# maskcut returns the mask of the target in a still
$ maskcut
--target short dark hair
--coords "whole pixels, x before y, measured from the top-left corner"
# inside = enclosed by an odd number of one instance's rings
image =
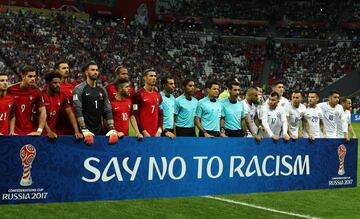
[[[22,75],[26,75],[28,72],[32,72],[35,71],[36,73],[36,71],[35,67],[34,67],[30,65],[25,65],[22,69]]]
[[[274,91],[270,93],[270,97],[275,97],[276,96],[279,100],[280,96],[276,91],[275,93]]]
[[[120,70],[120,69],[124,68],[125,69],[127,68],[122,65],[120,65],[116,67],[114,71],[115,72],[113,73],[117,75]]]
[[[302,97],[302,95],[303,95],[301,91],[299,90],[295,90],[291,92],[293,93],[297,93],[295,94],[300,93]]]
[[[252,86],[248,88],[246,92],[247,94],[251,92],[252,91],[259,91],[256,89],[257,88]]]
[[[164,87],[168,82],[168,80],[172,80],[170,79],[174,80],[174,78],[170,76],[165,76],[161,78],[161,87]]]
[[[45,77],[45,82],[49,84],[54,78],[60,78],[61,80],[61,74],[57,72],[53,71],[49,71],[51,72],[46,73],[44,79]]]
[[[229,90],[232,89],[233,86],[240,86],[240,83],[234,80],[230,82],[227,87],[228,87]]]
[[[315,94],[319,97],[319,92],[317,91],[310,91],[309,90],[308,95],[312,93]]]
[[[143,73],[143,77],[145,77],[149,74],[147,73],[154,71],[152,72],[156,72],[154,68],[148,68],[150,69],[146,69]]]
[[[348,96],[346,96],[342,98],[341,103],[345,103],[347,99],[348,100],[349,99],[350,100],[352,99]]]
[[[62,64],[68,64],[68,62],[64,60],[60,60],[56,62],[54,67],[56,68],[54,69],[59,69],[61,63]]]
[[[117,81],[116,79],[115,85],[114,83],[116,90],[118,90],[121,85],[126,83],[130,83],[131,82],[127,79],[118,79]]]
[[[1,71],[0,72],[0,76],[8,76],[8,73]]]
[[[91,61],[87,63],[83,66],[82,71],[82,72],[86,72],[84,71],[88,70],[89,66],[92,65],[96,65],[98,64],[94,61]]]
[[[208,82],[207,80],[205,87],[209,89],[213,86],[211,85],[219,85],[220,86],[219,82],[218,82],[214,80],[209,80]]]
[[[331,95],[336,94],[340,95],[340,93],[339,92],[335,90],[331,90],[329,93],[329,96],[333,96]]]
[[[190,82],[194,82],[195,84],[195,80],[190,78],[185,78],[187,79],[183,80],[183,84],[182,82],[183,87],[186,87]]]
[[[235,81],[236,83],[236,77],[233,75],[229,77],[226,79],[226,86],[227,88],[231,88],[232,83]]]
[[[284,84],[283,81],[277,81],[273,83],[272,86],[273,87],[277,86],[279,84]]]

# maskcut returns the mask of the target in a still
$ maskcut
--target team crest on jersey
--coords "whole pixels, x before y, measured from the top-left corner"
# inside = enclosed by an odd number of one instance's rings
[[[303,118],[304,117],[304,113],[302,113],[304,112],[300,113],[300,118]]]
[[[339,112],[335,112],[335,116],[338,117],[339,116]]]
[[[13,106],[12,105],[10,102],[8,105],[9,109]]]
[[[281,113],[277,113],[277,118],[281,119],[279,118],[281,118]]]
[[[102,100],[103,99],[103,95],[100,91],[99,95],[99,99]]]
[[[29,98],[31,102],[33,99],[33,97],[31,96]]]
[[[61,103],[59,102],[57,102],[57,104],[60,108]]]

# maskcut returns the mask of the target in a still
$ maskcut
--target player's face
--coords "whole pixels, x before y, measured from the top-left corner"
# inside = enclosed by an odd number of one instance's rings
[[[6,91],[8,87],[8,76],[4,75],[0,76],[0,90],[2,91]]]
[[[236,86],[232,85],[232,87],[229,91],[230,97],[233,99],[237,99],[240,93],[240,86]]]
[[[171,93],[173,93],[175,89],[175,86],[174,79],[168,79],[164,89],[168,92]]]
[[[273,97],[271,96],[270,95],[268,103],[271,109],[275,109],[277,107],[279,100],[280,99],[276,96]]]
[[[144,78],[146,84],[151,86],[155,86],[156,84],[156,73],[155,71],[152,71],[148,72],[146,76]]]
[[[309,93],[308,98],[308,102],[310,106],[315,106],[317,103],[319,98],[318,97],[315,93]]]
[[[195,91],[195,85],[194,81],[190,81],[185,87],[185,91],[184,92],[188,95],[189,95],[193,96]]]
[[[125,68],[120,68],[120,70],[118,72],[118,78],[121,79],[128,79],[128,70]]]
[[[283,95],[284,91],[284,85],[283,84],[279,84],[277,85],[272,89],[281,96]]]
[[[300,104],[302,100],[302,96],[301,93],[294,93],[293,92],[292,97],[291,101],[292,99],[292,104],[296,107],[298,107]]]
[[[60,88],[61,80],[60,78],[53,78],[50,84],[49,85],[50,90],[55,93],[59,93],[60,92]]]
[[[24,75],[22,79],[23,79],[23,83],[30,86],[35,86],[36,82],[36,80],[37,76],[35,71],[31,71],[33,72],[27,72],[26,75]]]
[[[208,89],[208,95],[210,99],[217,98],[219,95],[219,85],[214,84],[211,86],[212,87]]]
[[[258,93],[259,94],[257,94],[259,99],[262,97],[263,93],[263,89],[259,87],[256,88],[256,89]]]
[[[250,99],[251,103],[254,103],[259,99],[258,92],[259,91],[254,90],[250,91],[247,95],[248,95],[248,99]]]
[[[130,87],[129,83],[125,83],[123,84],[119,87],[119,91],[118,91],[121,96],[125,96],[126,97],[130,96],[130,92],[129,91]]]
[[[62,77],[68,77],[69,75],[69,65],[66,63],[61,63],[58,68],[57,71]]]
[[[98,66],[96,65],[89,65],[88,69],[86,70],[85,75],[92,80],[95,81],[98,79],[99,75]]]
[[[330,105],[334,105],[333,106],[339,103],[339,94],[334,94],[330,96],[329,97],[329,101]]]
[[[344,106],[346,110],[350,110],[352,106],[352,102],[351,99],[346,99],[345,104],[344,102]]]

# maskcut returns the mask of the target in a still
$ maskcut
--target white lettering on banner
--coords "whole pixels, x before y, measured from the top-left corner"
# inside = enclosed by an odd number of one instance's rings
[[[234,173],[237,173],[239,177],[250,177],[254,175],[261,176],[263,175],[268,177],[273,175],[277,176],[282,175],[282,176],[297,175],[310,175],[310,164],[309,155],[302,156],[300,155],[296,156],[295,162],[292,156],[288,155],[282,156],[276,156],[276,160],[273,155],[268,155],[262,160],[261,164],[262,168],[260,169],[259,161],[258,156],[253,156],[249,163],[246,163],[246,159],[242,156],[230,156],[230,172],[229,176],[230,178],[234,177]],[[268,162],[269,159],[275,160],[275,166],[271,165],[267,165],[271,162]],[[235,161],[240,160],[240,164],[235,167]],[[243,169],[245,166],[246,168],[245,174],[244,176]],[[286,171],[282,171],[281,168],[288,170]]]
[[[5,193],[1,195],[1,200],[44,200],[47,198],[48,192],[45,192],[43,188],[34,188],[32,189],[8,189],[8,193]]]
[[[310,175],[310,160],[309,155],[298,155],[294,157],[290,155],[277,156],[269,155],[261,159],[256,155],[247,159],[243,156],[230,156],[229,167],[229,177],[232,178],[235,176],[243,177],[262,176],[266,177],[277,176],[304,175]],[[125,157],[120,163],[117,157],[112,157],[106,164],[104,170],[100,170],[98,167],[101,161],[95,157],[89,157],[84,162],[84,168],[90,173],[88,177],[82,176],[83,181],[91,183],[99,181],[107,182],[113,180],[124,181],[124,173],[130,176],[129,180],[133,182],[136,178],[142,158],[137,156],[133,168],[129,167],[129,163],[130,157]],[[153,157],[149,157],[148,169],[148,181],[156,179],[163,180],[167,177],[173,180],[179,180],[185,178],[187,167],[186,161],[183,157],[178,156],[171,158],[163,157],[159,158]],[[194,156],[193,159],[197,164],[197,179],[203,179],[203,170],[206,176],[213,179],[221,177],[224,169],[224,162],[221,157],[217,156],[207,157],[209,156]]]
[[[83,176],[82,179],[83,181],[92,183],[93,182],[97,182],[100,178],[101,177],[102,182],[106,182],[111,180],[116,176],[118,181],[124,181],[123,177],[122,176],[121,169],[117,157],[112,157],[108,163],[107,164],[103,172],[101,173],[99,169],[89,163],[92,162],[100,163],[100,159],[99,159],[95,157],[88,157],[84,162],[84,168],[90,172],[94,175],[93,178],[87,178]],[[125,172],[131,175],[130,180],[130,181],[134,181],[136,177],[139,166],[141,161],[141,157],[137,157],[134,166],[132,170],[128,165],[129,157],[127,157],[123,159],[122,163],[122,167]],[[116,172],[109,175],[109,170],[112,165],[115,171]]]

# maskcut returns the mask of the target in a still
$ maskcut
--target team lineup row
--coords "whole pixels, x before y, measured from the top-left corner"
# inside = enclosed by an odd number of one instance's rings
[[[176,98],[172,94],[175,88],[175,83],[173,77],[167,76],[161,79],[161,92],[156,89],[157,78],[155,69],[149,69],[143,72],[144,87],[135,92],[128,79],[128,70],[122,66],[116,68],[115,73],[117,78],[116,82],[103,87],[97,83],[99,73],[97,63],[89,62],[83,67],[84,81],[79,84],[69,83],[69,64],[63,60],[55,64],[55,70],[48,72],[45,76],[46,85],[41,89],[36,86],[37,73],[33,66],[25,66],[22,70],[22,81],[18,83],[8,87],[8,76],[0,72],[0,133],[4,135],[46,135],[50,138],[55,138],[59,135],[74,135],[78,139],[84,138],[86,144],[93,144],[95,134],[109,136],[109,144],[116,143],[120,137],[129,135],[129,124],[130,122],[138,139],[148,136],[166,136],[172,138],[179,136],[196,136],[195,126],[199,129],[199,137],[253,137],[259,141],[264,137],[269,137],[277,141],[281,136],[284,140],[295,139],[305,137],[312,140],[316,138],[344,138],[349,141],[349,132],[356,137],[350,121],[351,98],[344,98],[339,105],[339,93],[333,90],[329,96],[329,101],[317,104],[319,97],[317,92],[309,92],[306,107],[302,102],[302,93],[293,90],[290,101],[283,96],[284,86],[281,82],[273,83],[273,91],[267,100],[263,101],[261,89],[250,87],[246,92],[246,97],[240,101],[240,83],[235,79],[230,79],[227,83],[227,89],[220,95],[220,84],[216,81],[207,81],[206,86],[207,96],[200,100],[193,97],[195,89],[195,81],[191,79],[183,79],[183,94]]]

